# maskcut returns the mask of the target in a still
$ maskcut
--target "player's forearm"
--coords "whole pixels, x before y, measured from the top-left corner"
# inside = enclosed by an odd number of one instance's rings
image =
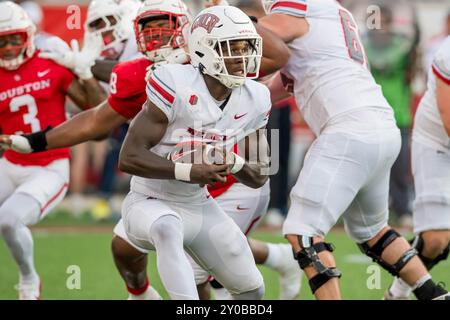
[[[249,164],[247,161],[244,166],[239,172],[234,175],[237,180],[249,187],[256,189],[262,187],[267,181],[269,176],[267,175],[268,169],[267,164]]]
[[[263,57],[261,65],[261,70],[265,75],[273,73],[280,69],[286,65],[290,57],[290,53],[289,49],[282,39],[275,34],[269,30],[257,24],[255,26],[259,35],[263,38]]]
[[[121,150],[119,158],[119,169],[124,172],[130,174],[142,177],[154,179],[175,179],[175,173],[174,175],[175,165],[173,162],[162,157],[144,148],[131,147],[124,143]]]
[[[111,130],[126,122],[126,119],[117,114],[108,106],[106,100],[104,103],[95,108],[79,113],[71,119],[53,129],[46,134],[47,145],[47,149],[51,149],[65,147],[73,146],[87,141],[103,139],[107,137]]]
[[[101,136],[101,132],[97,132],[94,130],[93,121],[91,121],[92,115],[87,113],[94,113],[90,110],[80,113],[70,120],[54,128],[46,133],[47,149],[53,149],[72,146],[91,140],[97,139]]]
[[[94,107],[98,105],[107,99],[107,94],[100,84],[95,78],[90,78],[92,79],[84,80],[82,82],[83,88],[85,92],[87,100],[87,104],[90,108]]]
[[[94,66],[93,66],[91,70],[94,75],[95,78],[101,81],[108,82],[109,82],[111,73],[113,68],[118,62],[117,60],[96,60],[96,62]]]
[[[234,155],[234,164],[231,171],[238,180],[244,184],[252,188],[260,188],[266,183],[268,176],[270,160],[269,151],[269,147],[265,133],[265,129],[259,129],[258,131],[248,136],[238,144],[238,149],[239,153],[245,155],[245,159],[237,154]]]

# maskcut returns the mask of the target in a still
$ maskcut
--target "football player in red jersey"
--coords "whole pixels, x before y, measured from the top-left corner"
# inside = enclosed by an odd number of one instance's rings
[[[146,82],[146,68],[150,74],[159,65],[169,63],[185,63],[189,60],[183,48],[185,44],[184,34],[189,26],[189,17],[186,7],[181,1],[175,0],[162,2],[153,0],[147,0],[141,8],[135,21],[135,32],[139,51],[144,52],[147,57],[121,63],[115,66],[111,75],[110,84],[110,95],[107,101],[96,108],[80,113],[69,121],[45,134],[47,149],[70,146],[86,141],[105,137],[114,128],[135,117],[140,111],[147,97],[145,92]],[[152,299],[159,298],[155,290],[149,286],[146,273],[147,255],[130,245],[126,238],[122,223],[119,223],[114,230],[115,236],[112,242],[112,247],[115,263],[127,286],[131,299]],[[280,260],[285,260],[286,256],[293,261],[294,278],[298,283],[299,274],[297,266],[290,252],[273,245],[270,249],[265,245],[254,241],[251,246],[258,252],[258,262],[262,263],[267,260],[280,264],[283,272],[287,277],[289,273],[284,270],[286,263],[279,263]],[[227,183],[210,188],[211,195],[215,197],[222,196],[237,181],[229,179]],[[262,59],[265,71],[272,68],[276,69],[278,65],[288,58],[277,55],[276,59]],[[242,223],[247,226],[239,226],[247,232],[254,228],[256,222],[266,210],[261,209],[258,216]],[[293,299],[298,293],[299,285],[294,284],[293,292],[285,296]],[[271,259],[267,259],[269,249],[274,252]],[[34,151],[34,146],[28,146],[26,152]],[[207,295],[205,291],[201,296],[205,299]],[[239,216],[243,216],[245,212],[239,212]],[[248,209],[245,202],[244,210]],[[205,289],[203,285],[198,288]]]
[[[76,69],[83,80],[79,81],[72,72],[49,60],[39,57],[39,51],[35,49],[33,41],[35,26],[22,8],[10,1],[0,2],[0,87],[0,131],[4,134],[33,134],[50,127],[54,127],[66,120],[64,105],[66,96],[70,97],[77,105],[84,109],[101,102],[102,96],[98,94],[98,84],[86,70]],[[36,223],[61,201],[66,192],[69,179],[69,148],[62,148],[26,155],[8,149],[0,161],[0,232],[20,270],[18,290],[20,299],[38,299],[40,295],[40,280],[35,268],[33,258],[33,242],[31,233],[27,226]]]

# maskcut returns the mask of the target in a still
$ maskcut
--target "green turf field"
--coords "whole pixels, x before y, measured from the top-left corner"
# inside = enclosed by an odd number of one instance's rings
[[[42,299],[125,299],[127,295],[124,285],[114,267],[110,250],[110,244],[111,234],[107,232],[89,233],[79,233],[76,229],[64,234],[52,232],[48,233],[41,231],[34,231],[36,265],[42,280]],[[374,266],[341,231],[330,234],[329,240],[335,244],[336,248],[335,254],[338,265],[343,273],[341,280],[343,299],[380,299],[391,278],[387,273],[381,271],[380,289],[377,288],[376,274],[369,279],[372,289],[368,289],[367,284],[368,278],[373,272]],[[18,280],[18,274],[17,269],[3,241],[0,241],[0,299],[16,299],[17,293],[14,288]],[[266,292],[265,299],[278,299],[278,281],[276,273],[262,266],[261,269],[266,285]],[[70,275],[66,270],[73,265],[78,266],[81,271],[81,289],[67,289],[66,283]],[[156,271],[155,255],[151,254],[149,269],[151,283],[164,297],[168,298],[163,288]],[[450,284],[450,261],[445,261],[436,267],[432,273],[436,280],[440,280]],[[283,238],[275,234],[258,232],[253,235],[258,239],[274,242],[282,242]],[[299,299],[313,299],[305,278]]]

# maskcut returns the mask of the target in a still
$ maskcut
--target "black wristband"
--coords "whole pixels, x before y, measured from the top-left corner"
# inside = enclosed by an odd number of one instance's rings
[[[254,16],[249,16],[250,20],[255,23],[258,23],[258,18]]]
[[[46,151],[47,143],[46,137],[46,133],[52,129],[52,128],[53,127],[49,126],[43,131],[41,131],[23,136],[28,140],[32,150],[34,150],[31,152],[39,152]]]

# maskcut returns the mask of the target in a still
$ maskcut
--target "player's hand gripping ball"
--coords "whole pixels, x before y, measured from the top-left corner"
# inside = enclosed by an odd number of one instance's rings
[[[201,141],[195,140],[191,140],[178,143],[174,148],[168,155],[168,159],[174,162],[197,164],[224,164],[228,161],[232,166],[231,160],[233,160],[226,151],[221,148],[215,147],[211,144],[205,143]]]

